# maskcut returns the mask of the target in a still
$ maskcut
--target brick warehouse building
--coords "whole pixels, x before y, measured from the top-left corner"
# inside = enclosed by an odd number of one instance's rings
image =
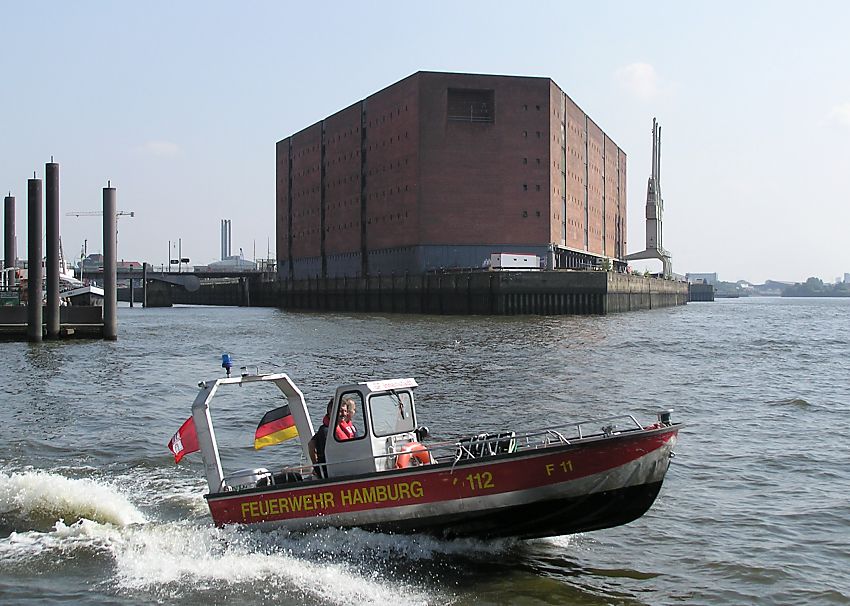
[[[492,252],[538,254],[550,268],[583,268],[606,256],[619,265],[626,253],[626,155],[550,78],[418,72],[276,143],[276,241],[279,272],[285,278],[361,276],[383,274],[419,273],[440,268],[479,268]]]

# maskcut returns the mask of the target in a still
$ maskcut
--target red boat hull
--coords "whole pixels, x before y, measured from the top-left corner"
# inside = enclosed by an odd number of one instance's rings
[[[237,524],[258,525],[263,528],[358,527],[386,532],[427,533],[450,537],[512,537],[527,538],[574,533],[620,525],[636,519],[648,510],[659,492],[677,438],[678,426],[632,432],[506,454],[338,479],[296,482],[238,492],[206,495],[216,525]]]

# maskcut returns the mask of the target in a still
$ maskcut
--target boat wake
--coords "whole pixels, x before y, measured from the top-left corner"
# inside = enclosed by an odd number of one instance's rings
[[[50,531],[44,532],[35,530],[20,532],[13,532],[0,541],[0,559],[3,563],[0,569],[8,568],[37,570],[43,573],[63,564],[63,560],[71,561],[77,558],[97,558],[98,554],[108,553],[115,542],[121,540],[121,533],[119,529],[109,524],[100,524],[90,520],[82,519],[68,526],[61,520],[56,522]]]
[[[69,524],[84,520],[121,527],[145,521],[145,516],[122,494],[113,487],[88,479],[74,479],[43,471],[26,471],[9,473],[0,472],[0,526],[4,532],[27,530],[45,530],[53,527],[59,521]]]
[[[151,494],[139,494],[141,505],[133,502],[118,487],[137,484],[124,477],[102,480],[69,477],[44,471],[9,472],[0,472],[0,569],[52,571],[93,566],[113,572],[103,586],[107,591],[139,601],[171,601],[185,599],[218,602],[252,596],[250,600],[342,604],[355,603],[380,604],[402,600],[408,604],[451,603],[455,596],[439,580],[464,560],[484,561],[512,549],[516,541],[441,540],[427,536],[391,536],[354,529],[324,529],[309,533],[263,532],[238,527],[216,528],[204,517],[197,517],[197,498],[188,498],[179,487],[160,493],[162,503],[158,510],[148,511]],[[178,505],[184,511],[182,519],[174,519]]]
[[[369,553],[370,548],[360,551],[351,546],[358,543],[350,534],[322,532],[308,537],[199,526],[191,523],[175,522],[128,529],[124,537],[124,544],[114,553],[116,568],[116,585],[121,592],[164,600],[175,600],[188,596],[208,595],[211,599],[236,598],[243,593],[260,591],[268,599],[344,604],[353,603],[379,604],[394,601],[400,596],[409,604],[427,604],[434,594],[421,586],[421,579],[407,578],[403,575],[387,576],[381,566],[370,565],[381,559]]]

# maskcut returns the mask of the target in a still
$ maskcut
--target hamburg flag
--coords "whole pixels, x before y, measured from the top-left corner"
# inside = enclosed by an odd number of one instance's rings
[[[194,422],[191,415],[182,425],[168,443],[168,448],[173,454],[175,459],[175,463],[179,463],[184,455],[199,450],[199,445]]]
[[[255,433],[254,448],[258,450],[267,446],[273,445],[298,436],[298,432],[288,405],[284,405],[269,412],[264,415],[259,424]]]

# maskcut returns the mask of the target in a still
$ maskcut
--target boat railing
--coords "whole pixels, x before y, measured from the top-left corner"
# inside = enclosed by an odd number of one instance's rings
[[[520,434],[510,431],[495,433],[482,433],[458,439],[423,444],[424,449],[435,463],[451,462],[455,464],[462,460],[484,458],[496,455],[550,447],[554,445],[573,444],[583,440],[598,439],[645,429],[635,417],[631,414],[585,420],[539,430],[534,430]],[[355,461],[385,461],[389,469],[395,466],[399,452],[392,451],[354,460],[315,464],[304,464],[283,468],[277,476],[283,476],[291,478],[293,474],[309,477],[317,470],[327,470],[336,465],[350,464]],[[414,466],[419,464],[418,459],[411,457],[410,461]],[[594,426],[594,430],[587,429],[588,426]]]
[[[642,426],[633,415],[620,415],[611,417],[591,419],[538,430],[533,430],[520,434],[513,434],[512,438],[517,442],[512,451],[549,447],[554,444],[570,444],[580,440],[603,437],[607,437],[621,433],[642,430]],[[473,438],[477,443],[496,444],[505,439],[505,433],[479,434]],[[462,445],[463,441],[455,441],[442,444],[437,444],[433,446],[441,446],[445,445],[455,447]],[[593,431],[587,430],[588,425],[597,425],[599,430]]]
[[[571,429],[575,431],[575,436],[570,438],[573,440],[600,436],[605,437],[625,431],[634,431],[643,429],[643,427],[633,415],[628,414],[626,415],[618,415],[610,417],[591,419],[567,424],[550,428],[529,432],[528,436],[556,433],[562,436],[561,432]],[[590,425],[600,425],[597,433],[585,433],[585,427]]]

